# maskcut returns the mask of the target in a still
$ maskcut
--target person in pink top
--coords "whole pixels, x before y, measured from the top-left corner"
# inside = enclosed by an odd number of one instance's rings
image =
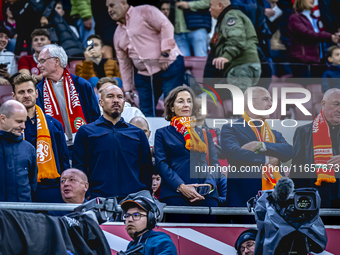
[[[184,75],[184,62],[183,57],[174,40],[174,27],[164,14],[154,6],[148,5],[143,5],[135,7],[129,5],[126,0],[107,0],[106,3],[110,17],[117,22],[118,26],[114,35],[114,45],[119,63],[120,73],[121,73],[126,100],[132,104],[133,98],[132,89],[136,88],[139,95],[140,109],[146,117],[150,117],[155,116],[155,109],[158,99],[162,94],[166,97],[171,90],[178,86],[183,85]],[[134,66],[138,70],[134,76]]]

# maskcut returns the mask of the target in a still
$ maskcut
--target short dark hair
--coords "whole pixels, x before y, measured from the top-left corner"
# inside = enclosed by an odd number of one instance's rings
[[[165,4],[169,4],[170,6],[170,0],[161,0],[159,3],[159,9],[161,9],[162,5]]]
[[[179,86],[170,91],[169,95],[166,97],[164,105],[164,112],[163,116],[167,121],[171,121],[171,120],[175,115],[172,111],[171,109],[174,105],[174,103],[176,99],[179,92],[186,91],[190,93],[192,100],[193,104],[192,109],[192,116],[195,116],[198,110],[198,106],[196,101],[195,98],[196,97],[193,91],[190,87],[184,86]]]
[[[0,24],[0,33],[3,33],[7,35],[8,38],[10,35],[10,33],[8,29],[2,24]]]
[[[37,83],[37,81],[35,77],[29,74],[19,74],[14,78],[12,83],[11,84],[13,92],[14,94],[15,92],[15,86],[18,85],[22,84],[22,83],[31,81],[34,85],[35,90],[36,89]]]
[[[327,57],[332,57],[333,53],[334,50],[339,49],[340,49],[340,47],[338,45],[334,45],[330,47],[329,47],[327,51]]]
[[[96,85],[97,89],[97,91],[99,91],[103,84],[108,83],[112,83],[114,85],[118,86],[118,83],[116,79],[109,77],[104,77],[100,79],[99,80]]]
[[[100,36],[95,34],[92,35],[91,35],[87,38],[87,42],[88,41],[92,39],[96,39],[100,40],[101,44],[102,47],[104,45],[102,40]]]
[[[47,29],[39,28],[40,29],[36,29],[31,33],[31,37],[32,39],[37,36],[44,36],[48,38],[50,41],[50,35]]]

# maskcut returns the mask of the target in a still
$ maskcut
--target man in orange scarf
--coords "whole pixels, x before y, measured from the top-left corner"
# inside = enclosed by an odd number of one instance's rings
[[[272,126],[265,121],[269,118],[269,115],[260,116],[252,113],[249,108],[248,102],[249,90],[251,90],[253,107],[258,110],[269,110],[272,106],[271,96],[266,89],[259,87],[251,87],[245,93],[245,112],[243,116],[231,125],[227,124],[222,127],[221,136],[221,146],[231,166],[236,166],[237,170],[256,169],[257,171],[249,172],[229,172],[228,177],[227,206],[246,206],[247,200],[256,195],[259,190],[264,190],[273,189],[280,176],[279,172],[272,172],[262,170],[269,170],[262,167],[266,166],[278,166],[281,161],[285,162],[291,159],[293,155],[292,146],[288,144],[280,132],[271,129]]]
[[[13,98],[23,104],[27,111],[27,119],[25,123],[24,139],[32,144],[36,150],[38,171],[37,177],[38,181],[37,198],[37,202],[62,202],[59,184],[60,173],[69,168],[69,159],[67,146],[63,128],[60,122],[53,118],[44,114],[39,106],[36,105],[36,101],[38,94],[36,87],[37,82],[35,78],[28,74],[19,74],[14,80],[12,85],[13,89]]]
[[[290,173],[290,177],[294,178],[295,188],[308,187],[312,187],[317,189],[321,197],[321,206],[329,208],[332,207],[340,208],[339,178],[340,164],[340,89],[335,88],[327,90],[321,102],[322,109],[318,116],[315,117],[314,121],[296,129],[293,140],[294,150],[294,155],[292,163],[292,167]]]

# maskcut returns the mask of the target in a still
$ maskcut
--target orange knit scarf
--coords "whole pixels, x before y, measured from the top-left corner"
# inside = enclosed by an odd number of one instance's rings
[[[196,124],[196,118],[194,117],[176,117],[176,116],[171,119],[171,121],[170,125],[174,127],[175,127],[176,131],[182,134],[184,137],[186,144],[185,143],[185,148],[189,150],[201,152],[207,152],[207,148],[206,144],[202,141],[197,133],[194,128]]]
[[[275,143],[275,137],[269,125],[266,121],[262,121],[265,123],[261,126],[261,134],[255,125],[253,123],[245,111],[242,116],[253,131],[260,142],[266,142]],[[262,190],[269,190],[274,189],[275,186],[278,180],[282,177],[279,172],[279,168],[277,167],[273,167],[265,166],[265,169],[263,166],[262,171]]]

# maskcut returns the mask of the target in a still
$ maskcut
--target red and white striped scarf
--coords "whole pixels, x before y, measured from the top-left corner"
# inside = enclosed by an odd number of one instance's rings
[[[70,73],[66,67],[63,74],[63,90],[64,92],[69,123],[71,127],[72,134],[75,134],[80,127],[87,124],[85,120],[82,108],[77,91],[73,82]],[[65,131],[65,125],[63,120],[58,102],[51,83],[50,79],[45,79],[43,88],[44,96],[44,102],[45,114],[49,115],[61,122]]]

